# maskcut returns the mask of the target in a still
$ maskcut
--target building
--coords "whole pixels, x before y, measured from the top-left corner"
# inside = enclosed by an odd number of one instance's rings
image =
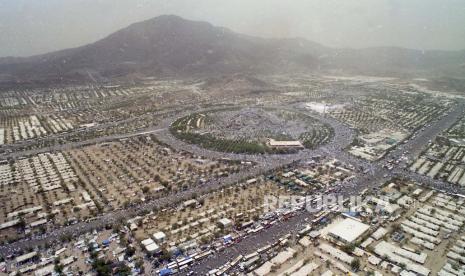
[[[328,231],[328,235],[336,240],[341,241],[348,244],[353,243],[359,239],[369,228],[369,226],[355,219],[351,218],[347,218],[337,223],[332,225],[331,225]]]
[[[38,258],[38,253],[35,251],[31,252],[30,252],[17,257],[16,258],[15,260],[17,264],[21,264],[31,260],[32,259]]]
[[[55,266],[54,264],[50,264],[50,265],[45,266],[36,270],[35,269],[34,275],[36,276],[40,276],[53,275],[53,274],[55,271]]]
[[[300,141],[277,141],[273,139],[269,138],[267,141],[268,146],[273,147],[271,148],[284,149],[295,148],[300,149],[304,148],[304,147]]]
[[[150,253],[156,253],[160,252],[160,250],[159,246],[155,243],[152,243],[146,246],[145,247],[146,251]]]
[[[370,202],[376,204],[376,209],[387,213],[390,215],[394,215],[400,208],[400,206],[396,204],[393,204],[389,202],[378,198],[374,197],[370,199]]]
[[[32,228],[36,227],[41,226],[47,223],[47,219],[43,219],[35,221],[31,223],[30,222],[30,227]]]
[[[132,222],[129,227],[131,231],[134,231],[138,229],[138,226],[133,222]]]
[[[257,179],[255,178],[251,178],[253,179],[248,179],[246,182],[246,184],[253,184],[257,183]]]
[[[376,240],[378,240],[384,237],[388,232],[385,227],[379,227],[371,236]]]
[[[157,232],[153,234],[153,239],[154,237],[155,242],[160,243],[161,243],[165,242],[166,238],[166,236],[163,232],[159,231],[160,232]]]
[[[232,221],[230,219],[226,218],[223,218],[218,221],[219,226],[223,228],[224,230],[224,228],[228,228],[232,226]]]
[[[183,207],[186,208],[191,207],[195,207],[198,203],[198,201],[194,199],[189,199],[191,200],[188,200],[184,202],[183,203]]]
[[[15,220],[8,221],[4,223],[0,224],[0,230],[8,228],[16,225],[20,223],[20,219],[13,219]]]
[[[152,253],[156,253],[160,251],[160,247],[155,243],[153,239],[149,238],[148,239],[142,240],[141,243],[147,252]]]

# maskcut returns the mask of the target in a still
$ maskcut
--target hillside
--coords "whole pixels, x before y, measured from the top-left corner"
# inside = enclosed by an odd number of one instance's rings
[[[334,49],[303,39],[266,39],[239,34],[225,28],[217,27],[205,22],[190,21],[171,15],[165,15],[131,25],[114,33],[99,41],[81,47],[59,51],[37,56],[22,58],[0,58],[0,81],[16,81],[47,80],[53,81],[74,80],[101,81],[135,74],[149,76],[189,76],[195,74],[258,73],[272,73],[302,71],[343,71],[349,73],[356,73],[386,75],[403,75],[407,74],[420,75],[436,74],[440,72],[462,75],[465,71],[465,51],[458,52],[436,51],[422,51],[398,48]]]

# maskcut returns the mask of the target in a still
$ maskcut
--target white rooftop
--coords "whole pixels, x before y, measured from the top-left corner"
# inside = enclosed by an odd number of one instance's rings
[[[37,256],[37,252],[35,251],[31,252],[30,252],[17,257],[16,260],[17,263],[25,261],[30,259],[36,256]]]
[[[277,141],[273,139],[269,139],[269,141],[268,142],[271,147],[303,147],[302,143],[299,141]]]
[[[142,240],[141,243],[142,245],[146,246],[150,244],[153,244],[154,242],[152,239],[148,238],[149,239]]]
[[[154,232],[153,237],[154,239],[159,241],[165,239],[166,237],[166,235],[162,232],[160,231],[155,233]]]
[[[148,252],[154,252],[159,250],[159,246],[155,243],[153,243],[146,245],[145,248]]]
[[[350,243],[354,242],[354,241],[369,229],[369,226],[363,223],[351,218],[347,218],[334,225],[329,229],[328,233],[333,236],[345,242]]]
[[[221,225],[226,226],[227,226],[231,225],[232,221],[230,219],[226,218],[223,218],[218,221]]]
[[[380,227],[371,235],[374,239],[378,240],[382,238],[386,233],[387,235],[387,230],[385,228],[381,227]]]

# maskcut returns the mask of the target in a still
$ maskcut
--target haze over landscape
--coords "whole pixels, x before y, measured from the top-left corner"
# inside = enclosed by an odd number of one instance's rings
[[[0,1],[0,30],[3,35],[0,38],[0,56],[27,56],[84,45],[98,40],[117,30],[133,23],[165,14],[176,14],[187,19],[204,21],[231,29],[237,32],[257,36],[280,38],[302,37],[332,47],[354,47],[393,46],[417,49],[460,50],[465,48],[465,20],[463,16],[465,12],[465,2],[458,0],[446,0],[442,1],[428,0],[369,0],[351,1],[319,0],[297,0],[293,1],[263,0],[248,1],[206,0],[197,1],[183,0],[137,0],[133,1],[121,0],[84,0],[62,1],[58,0],[36,1],[20,0],[16,1]]]
[[[223,27],[214,26],[207,22],[187,20],[175,15],[164,15],[132,24],[96,42],[83,46],[25,58],[0,58],[0,81],[5,82],[46,81],[107,81],[112,78],[131,78],[143,76],[159,76],[217,74],[247,72],[255,74],[277,73],[284,69],[289,72],[318,72],[322,73],[341,72],[356,74],[395,76],[408,75],[412,77],[451,76],[463,76],[465,68],[465,51],[414,50],[396,47],[377,47],[356,49],[340,48],[331,48],[315,42],[300,38],[262,38],[237,33]]]
[[[465,16],[465,2],[456,0],[295,0],[289,1],[267,0],[72,0],[0,1],[0,275],[54,276],[90,275],[103,276],[170,275],[307,276],[316,275],[465,276]]]

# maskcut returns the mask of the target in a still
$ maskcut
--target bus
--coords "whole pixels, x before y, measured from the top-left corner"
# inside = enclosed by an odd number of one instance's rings
[[[244,271],[249,272],[254,268],[257,263],[259,263],[260,259],[260,257],[258,256],[256,256],[241,264],[241,267]]]
[[[230,267],[234,267],[235,266],[244,258],[243,255],[240,255],[238,256],[232,261],[230,265],[232,266]]]
[[[265,246],[261,248],[260,247],[257,251],[258,254],[261,254],[267,251],[271,248],[271,245],[266,245],[268,246]]]
[[[310,224],[307,224],[303,229],[298,232],[298,237],[301,237],[305,235],[309,232],[310,232],[312,228]]]

